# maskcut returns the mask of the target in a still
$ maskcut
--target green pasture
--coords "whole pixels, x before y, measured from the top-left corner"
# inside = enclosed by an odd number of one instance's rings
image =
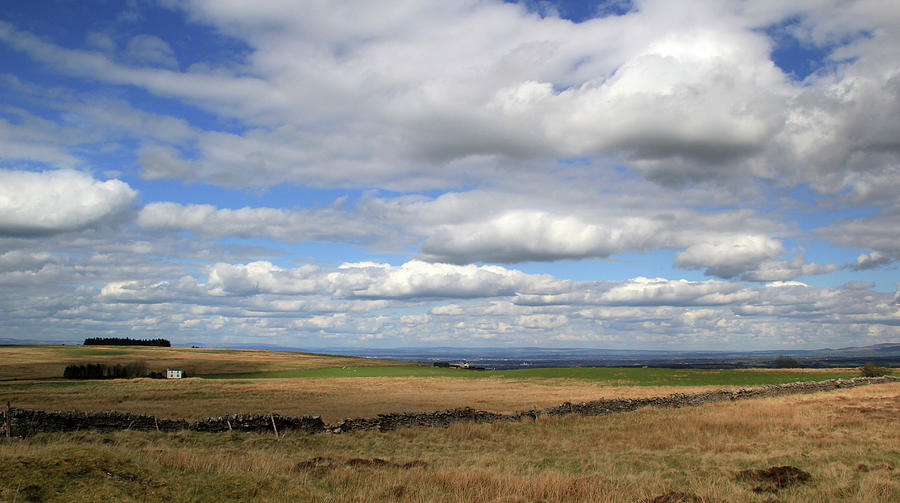
[[[420,366],[381,366],[359,367],[349,366],[311,369],[199,376],[209,379],[309,378],[386,377],[442,377],[476,379],[497,378],[514,379],[575,380],[602,381],[625,386],[706,386],[710,385],[729,386],[775,384],[803,381],[820,381],[828,379],[858,377],[859,371],[836,371],[817,373],[790,371],[717,370],[695,369],[631,368],[574,367],[570,368],[531,368],[527,369],[478,371],[474,370]]]

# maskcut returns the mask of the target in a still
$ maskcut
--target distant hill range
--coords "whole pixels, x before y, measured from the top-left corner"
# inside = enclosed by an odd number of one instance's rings
[[[534,367],[587,366],[638,366],[680,368],[741,368],[774,367],[777,356],[792,356],[804,367],[821,368],[858,366],[870,361],[883,366],[900,367],[900,343],[884,343],[868,346],[803,350],[721,351],[691,351],[635,350],[584,348],[549,348],[531,347],[509,348],[405,347],[397,348],[311,347],[301,348],[271,345],[229,344],[227,348],[319,353],[429,363],[438,361],[459,362],[465,361],[475,365],[498,369]],[[60,344],[52,341],[28,341],[0,338],[0,344]],[[175,345],[183,347],[204,347],[208,345],[194,342]]]
[[[835,349],[827,348],[813,351],[816,352],[825,352],[839,354],[864,353],[875,352],[882,352],[880,353],[891,352],[900,353],[900,343],[886,343],[860,347],[848,347]]]
[[[829,348],[810,350],[718,351],[623,350],[583,348],[455,348],[451,347],[371,349],[361,348],[318,348],[317,352],[339,352],[346,355],[422,362],[452,360],[466,361],[481,366],[501,369],[508,368],[572,366],[627,366],[713,368],[731,368],[774,367],[776,358],[780,356],[791,356],[798,360],[803,367],[815,367],[820,368],[858,366],[870,361],[880,365],[900,367],[900,344],[887,343],[861,347]]]
[[[674,368],[756,368],[774,367],[776,358],[780,356],[791,356],[798,360],[802,366],[810,368],[855,367],[870,361],[883,366],[900,367],[900,343],[884,343],[870,346],[800,350],[722,351],[685,351],[578,348],[550,348],[530,347],[508,348],[490,347],[478,348],[438,347],[363,348],[359,347],[317,347],[297,348],[269,345],[228,345],[236,349],[261,349],[285,351],[298,351],[428,363],[440,361],[453,362],[468,362],[474,365],[497,369],[573,366],[640,366]]]

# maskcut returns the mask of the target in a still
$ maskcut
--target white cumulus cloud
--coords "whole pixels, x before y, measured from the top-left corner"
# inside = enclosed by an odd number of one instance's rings
[[[700,242],[689,246],[683,251],[677,254],[675,260],[678,266],[690,268],[706,268],[705,274],[726,278],[731,278],[745,272],[755,270],[764,262],[780,255],[784,252],[781,242],[768,236],[735,234],[708,241]]]
[[[606,257],[623,251],[644,249],[657,233],[663,230],[663,224],[646,218],[627,218],[612,220],[604,224],[591,224],[573,216],[557,216],[537,211],[510,211],[487,221],[441,226],[421,245],[423,256],[432,260],[462,263],[477,261],[513,263],[517,262],[551,260],[566,258]]]
[[[82,229],[122,214],[129,208],[137,195],[136,191],[120,180],[99,181],[84,173],[71,170],[63,170],[40,172],[5,170],[0,169],[0,235],[15,236],[38,236]]]

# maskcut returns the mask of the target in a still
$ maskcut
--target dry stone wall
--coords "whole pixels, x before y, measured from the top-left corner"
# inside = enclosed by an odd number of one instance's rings
[[[92,430],[107,432],[125,430],[171,432],[185,430],[214,433],[230,431],[255,432],[259,433],[290,430],[314,433],[324,431],[325,425],[319,416],[244,415],[238,414],[204,419],[192,422],[181,419],[157,418],[153,416],[111,411],[86,412],[80,411],[56,411],[50,412],[11,408],[9,414],[11,419],[10,428],[10,436],[25,437],[40,433]],[[0,424],[6,424],[5,411]]]
[[[658,397],[635,399],[618,398],[576,403],[567,402],[553,407],[520,411],[508,415],[466,408],[420,413],[411,412],[383,414],[370,418],[345,418],[332,425],[325,424],[319,416],[246,415],[241,414],[229,415],[189,422],[182,419],[169,419],[112,411],[89,412],[75,411],[60,411],[50,412],[14,408],[0,412],[1,436],[8,430],[11,436],[24,438],[38,433],[86,430],[107,431],[127,430],[170,432],[184,430],[214,433],[232,431],[265,433],[291,431],[339,433],[360,430],[390,431],[401,428],[422,427],[445,427],[456,422],[468,422],[483,423],[535,419],[542,416],[563,416],[573,414],[593,416],[632,411],[646,407],[673,408],[696,406],[706,403],[762,398],[801,393],[811,393],[874,384],[900,381],[900,377],[886,376],[871,378],[836,379],[814,382],[805,382],[711,391],[688,394],[674,394]]]
[[[445,427],[455,422],[472,422],[481,423],[496,422],[513,419],[514,416],[478,410],[466,407],[441,411],[418,413],[408,412],[388,414],[381,414],[373,418],[346,418],[326,428],[334,433],[356,430],[367,430],[388,431],[401,428],[416,427]]]

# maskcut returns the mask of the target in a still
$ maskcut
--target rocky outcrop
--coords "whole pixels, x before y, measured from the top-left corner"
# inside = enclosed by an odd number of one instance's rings
[[[111,411],[90,412],[74,411],[49,412],[11,408],[8,415],[5,411],[0,412],[0,435],[4,434],[8,423],[11,436],[26,437],[37,433],[86,430],[106,431],[127,430],[169,432],[183,430],[213,433],[230,431],[253,432],[270,432],[301,431],[309,433],[331,432],[338,433],[359,430],[390,431],[401,428],[422,427],[446,427],[455,422],[483,423],[535,419],[542,416],[563,416],[573,414],[592,416],[632,411],[646,407],[673,408],[697,406],[707,403],[751,399],[802,393],[810,393],[882,383],[900,381],[900,377],[885,377],[841,379],[709,391],[689,394],[672,394],[660,397],[634,399],[618,398],[575,403],[568,402],[548,408],[519,411],[512,414],[503,414],[472,409],[467,407],[441,411],[418,413],[411,412],[383,414],[370,418],[346,418],[332,425],[325,424],[319,416],[246,415],[239,414],[229,415],[189,422],[183,419],[164,419],[151,416]]]

